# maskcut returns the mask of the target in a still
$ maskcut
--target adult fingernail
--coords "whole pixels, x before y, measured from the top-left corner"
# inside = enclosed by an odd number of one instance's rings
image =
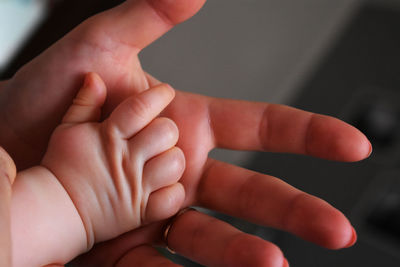
[[[372,154],[373,150],[372,144],[370,142],[369,144],[370,148],[369,146],[369,152],[367,157],[368,157]]]
[[[289,263],[288,263],[287,259],[284,258],[283,267],[289,267]]]
[[[349,243],[347,244],[346,248],[353,246],[355,244],[357,240],[357,235],[355,230],[352,226],[352,236]]]

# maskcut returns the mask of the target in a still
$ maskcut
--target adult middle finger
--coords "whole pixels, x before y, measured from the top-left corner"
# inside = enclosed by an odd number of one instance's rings
[[[317,244],[332,249],[338,249],[353,245],[356,240],[356,234],[350,223],[342,213],[323,200],[296,189],[278,178],[251,171],[225,163],[209,159],[205,171],[198,188],[198,205],[263,225],[285,230]]]

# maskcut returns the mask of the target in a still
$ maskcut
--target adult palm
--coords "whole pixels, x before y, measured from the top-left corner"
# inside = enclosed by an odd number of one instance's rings
[[[203,4],[205,0],[187,1],[161,1],[129,0],[115,8],[93,17],[87,20],[31,62],[19,70],[12,79],[2,84],[0,108],[8,127],[1,135],[3,140],[11,138],[16,140],[12,143],[6,143],[5,148],[11,153],[19,168],[24,168],[38,162],[46,147],[49,136],[75,95],[86,73],[92,71],[97,72],[106,82],[108,89],[108,96],[106,106],[104,110],[106,114],[110,113],[115,106],[128,96],[147,89],[149,85],[139,60],[138,55],[141,50],[175,25],[193,15]]]
[[[367,139],[356,129],[336,119],[306,112],[283,106],[218,99],[182,92],[178,92],[175,99],[163,114],[176,122],[180,131],[179,145],[185,153],[187,165],[182,181],[187,195],[185,205],[197,205],[217,210],[262,224],[286,230],[329,248],[341,248],[353,244],[355,240],[354,230],[343,215],[324,201],[304,193],[277,179],[207,158],[209,151],[215,147],[242,150],[263,150],[306,154],[334,160],[351,161],[361,160],[369,155],[371,147]],[[157,81],[142,70],[138,56],[141,50],[175,25],[187,19],[200,9],[206,0],[130,0],[115,8],[90,18],[37,58],[25,66],[10,80],[3,83],[0,92],[0,116],[5,123],[0,133],[0,142],[12,156],[20,169],[30,166],[39,162],[46,148],[49,137],[72,100],[85,74],[92,71],[100,74],[107,84],[108,96],[104,112],[105,117],[119,103],[129,95],[145,90]],[[274,245],[251,236],[242,234],[228,225],[196,212],[189,212],[173,225],[169,238],[169,244],[180,253],[208,265],[221,265],[242,261],[245,266],[261,266],[259,260],[266,266],[282,266],[284,262],[281,252]],[[160,235],[160,223],[140,229],[105,246],[114,245],[116,258],[121,260],[121,254],[136,255],[135,260],[144,259],[148,262],[158,258],[149,247],[142,247],[141,244],[158,242]],[[95,251],[87,258],[91,261],[105,257]],[[237,253],[247,247],[253,247],[252,254]]]

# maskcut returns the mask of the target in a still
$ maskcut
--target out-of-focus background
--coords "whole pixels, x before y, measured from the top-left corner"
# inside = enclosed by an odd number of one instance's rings
[[[288,104],[303,109],[335,116],[355,125],[367,134],[374,146],[374,153],[368,160],[354,164],[329,162],[302,156],[266,153],[235,152],[219,150],[211,152],[213,157],[282,178],[294,186],[323,198],[344,212],[351,220],[359,234],[359,242],[352,248],[340,251],[328,251],[286,233],[250,224],[219,214],[214,215],[232,222],[237,227],[275,242],[281,247],[292,266],[382,266],[393,267],[400,265],[400,118],[400,0],[228,0],[209,0],[203,9],[191,20],[180,25],[142,52],[141,57],[144,68],[155,76],[179,89],[214,96]],[[119,4],[122,0],[52,0],[0,0],[0,79],[10,78],[17,69],[41,52],[90,15]],[[179,258],[174,258],[186,266],[198,266]]]

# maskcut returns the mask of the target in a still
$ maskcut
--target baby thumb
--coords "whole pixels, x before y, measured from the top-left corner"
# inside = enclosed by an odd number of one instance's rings
[[[105,102],[106,94],[106,87],[103,81],[100,76],[95,73],[88,73],[85,78],[84,84],[77,94],[72,104],[65,115],[62,122],[65,123],[76,123],[95,122],[99,121],[101,114],[101,108]]]

